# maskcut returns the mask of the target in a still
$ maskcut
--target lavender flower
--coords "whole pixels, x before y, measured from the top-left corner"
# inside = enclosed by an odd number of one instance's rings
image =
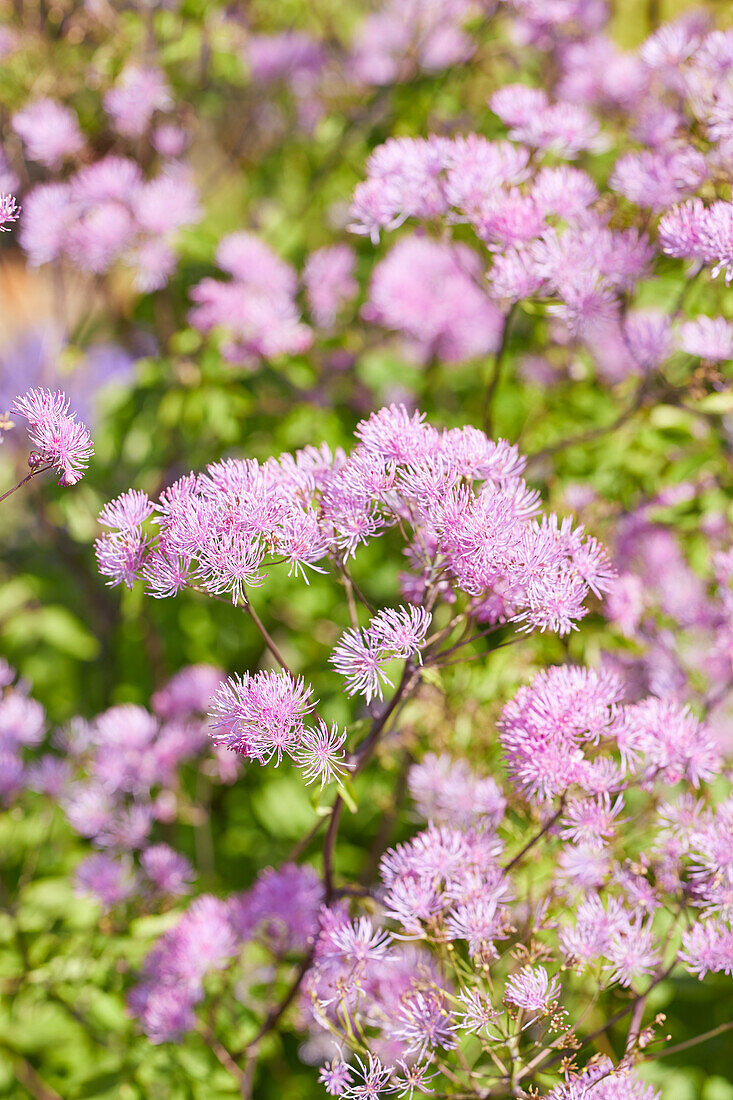
[[[69,402],[63,393],[40,389],[34,389],[16,400],[12,409],[28,421],[31,442],[38,450],[38,454],[28,459],[34,466],[51,465],[60,473],[59,485],[72,485],[80,480],[91,456],[94,452],[89,431],[70,411]]]

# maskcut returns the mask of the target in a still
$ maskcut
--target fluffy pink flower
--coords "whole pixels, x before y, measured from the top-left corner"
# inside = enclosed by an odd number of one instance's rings
[[[292,679],[286,672],[265,672],[230,678],[224,682],[213,697],[210,706],[214,743],[226,745],[260,763],[266,763],[274,756],[279,764],[284,752],[292,755],[298,748],[304,729],[304,719],[313,706],[310,697],[313,689],[301,678]]]
[[[38,162],[50,169],[57,169],[66,158],[74,156],[83,148],[84,140],[80,130],[75,112],[71,109],[51,99],[43,98],[29,104],[16,113],[12,119],[12,128],[22,141],[28,158]]]
[[[560,982],[556,977],[550,978],[544,967],[526,966],[516,974],[510,976],[506,983],[504,996],[505,1002],[534,1015],[546,1015],[560,994]]]
[[[14,401],[13,410],[28,421],[30,440],[39,453],[30,460],[34,466],[51,465],[60,473],[59,485],[72,485],[80,480],[91,456],[94,452],[89,430],[70,411],[70,403],[63,393],[40,389],[34,389]]]
[[[104,96],[104,106],[112,121],[114,128],[126,138],[139,138],[145,131],[156,110],[168,110],[172,103],[169,87],[162,73],[158,70],[142,66],[131,64],[123,70],[114,87]]]

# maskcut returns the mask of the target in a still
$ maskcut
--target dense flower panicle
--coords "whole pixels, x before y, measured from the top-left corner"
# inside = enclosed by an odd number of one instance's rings
[[[169,166],[157,177],[145,181],[138,165],[131,159],[110,154],[95,163],[84,166],[64,183],[47,183],[34,187],[25,199],[20,241],[33,267],[65,258],[84,273],[104,274],[120,262],[130,269],[138,289],[145,292],[163,288],[176,265],[174,248],[180,228],[201,218],[197,192],[187,171],[181,165]]]
[[[74,886],[115,917],[167,909],[165,932],[147,958],[128,1005],[153,1043],[178,1042],[234,1000],[268,1029],[293,1023],[328,1095],[360,1100],[449,1093],[465,1081],[481,1096],[501,1077],[548,1100],[658,1100],[630,1067],[656,1036],[637,1013],[620,1062],[584,1055],[592,1025],[561,1007],[560,972],[574,971],[573,990],[645,1008],[671,957],[692,975],[733,974],[733,806],[722,761],[733,666],[733,555],[728,518],[697,499],[722,492],[711,457],[696,482],[662,488],[620,519],[594,478],[554,487],[565,507],[616,520],[613,556],[575,520],[545,512],[517,448],[470,425],[440,429],[406,399],[363,418],[348,449],[314,446],[262,460],[228,457],[182,477],[154,500],[135,488],[104,505],[95,552],[109,584],[143,584],[159,600],[191,588],[241,604],[281,566],[296,585],[319,574],[306,613],[330,578],[344,582],[334,621],[313,632],[309,653],[326,639],[321,668],[373,730],[350,755],[345,728],[316,714],[311,684],[285,671],[261,670],[230,677],[210,665],[184,668],[143,707],[124,703],[55,736],[50,754],[40,749],[46,715],[0,661],[0,796],[52,797],[94,853],[77,867]],[[459,391],[471,381],[469,362],[494,357],[485,419],[501,414],[516,367],[538,405],[546,388],[560,405],[575,382],[632,396],[621,422],[660,399],[672,410],[649,429],[674,439],[672,473],[688,418],[702,444],[721,426],[715,401],[697,406],[699,394],[723,388],[721,365],[733,359],[733,324],[722,316],[684,316],[684,302],[649,309],[673,283],[694,275],[733,278],[733,204],[725,199],[733,155],[733,32],[715,32],[694,12],[658,29],[633,53],[613,44],[604,0],[504,0],[501,21],[545,87],[505,84],[488,101],[509,137],[463,134],[439,111],[441,135],[391,137],[372,150],[350,206],[329,201],[328,223],[365,237],[357,253],[341,240],[307,255],[300,273],[252,232],[229,233],[219,241],[212,273],[190,288],[190,324],[211,341],[203,360],[251,367],[325,343],[313,360],[313,400],[330,400],[334,384],[368,409],[375,343],[374,391],[402,392],[402,377],[382,377],[397,340],[434,383],[451,363]],[[48,99],[29,104],[11,120],[28,159],[64,176],[29,188],[20,235],[30,263],[73,266],[116,289],[122,265],[136,293],[162,289],[174,273],[180,231],[201,217],[198,193],[182,155],[194,138],[193,116],[155,65],[156,17],[143,64],[128,60],[103,100],[109,123],[86,148],[74,112]],[[275,147],[292,126],[312,137],[313,156],[335,130],[328,106],[365,92],[483,58],[489,5],[480,0],[383,0],[343,42],[294,30],[267,34],[227,9],[212,22],[215,70],[224,37],[244,64],[248,142],[231,153],[243,161]],[[307,864],[267,869],[248,889],[227,898],[198,897],[171,927],[170,907],[194,888],[195,870],[156,830],[197,823],[203,811],[182,768],[193,760],[206,778],[232,783],[242,759],[278,765],[285,755],[306,784],[345,784],[331,806],[316,791],[310,800],[329,823],[322,874]],[[353,806],[348,774],[362,771],[381,733],[388,767],[399,750],[419,832],[384,851],[393,812],[374,830],[379,872],[348,884],[355,856],[334,848],[342,803]],[[552,641],[531,650],[532,680],[502,706],[496,739],[488,719],[497,698],[492,673],[477,696],[462,658],[533,632],[568,635],[592,609],[593,596],[614,628],[590,640],[597,668],[534,666]],[[16,405],[67,485],[82,475],[92,444],[60,394],[34,389]],[[396,546],[403,561],[401,606],[381,606],[382,580],[357,571]],[[699,576],[654,510],[681,508],[695,534]],[[272,200],[253,189],[248,217],[284,239]],[[496,778],[447,753],[503,750]],[[110,130],[144,162],[108,153],[94,163],[64,163],[110,147]],[[575,432],[532,456],[532,480]],[[155,308],[162,350],[176,356],[178,343]],[[10,194],[0,204],[0,230],[18,219]],[[337,342],[338,320],[354,314],[360,330]],[[371,261],[369,243],[394,230],[400,235]],[[0,155],[0,187],[14,190],[11,162]],[[312,227],[293,238],[296,252],[319,238]],[[267,1002],[288,974],[285,1002]],[[645,485],[656,474],[629,466]],[[310,179],[310,146],[300,158]]]
[[[323,901],[323,884],[312,867],[285,863],[279,870],[265,869],[250,890],[229,899],[229,917],[236,934],[241,940],[256,939],[278,955],[305,952],[317,931],[319,915]]]
[[[45,98],[36,100],[15,113],[12,119],[12,129],[22,140],[27,157],[42,164],[48,169],[57,169],[66,158],[73,157],[83,149],[84,140],[79,127],[76,115],[73,110],[51,99]]]
[[[721,766],[719,749],[708,729],[693,715],[688,707],[681,706],[673,701],[652,698],[626,708],[618,738],[620,747],[632,758],[642,756],[645,777],[651,780],[658,777],[667,783],[674,784],[684,778],[695,787],[713,778]]]
[[[60,473],[59,485],[72,485],[81,479],[93,452],[93,446],[89,432],[85,425],[75,419],[77,414],[70,412],[70,404],[63,393],[42,389],[33,389],[15,400],[13,409],[27,421],[30,439],[38,451],[37,465],[51,465]]]
[[[275,757],[278,765],[284,753],[291,755],[299,748],[306,716],[314,708],[311,699],[312,689],[302,678],[294,679],[286,672],[264,672],[229,678],[221,685],[211,700],[209,713],[212,720],[213,740],[263,764]]]
[[[229,920],[226,903],[210,895],[203,895],[195,900],[176,926],[162,937],[145,960],[142,981],[132,992],[128,1007],[140,1020],[151,1041],[157,1043],[175,1040],[194,1026],[195,1018],[192,1009],[204,997],[203,980],[208,970],[222,969],[237,951],[238,942]]]
[[[152,845],[148,838],[156,820],[170,822],[177,816],[181,765],[200,755],[210,744],[201,714],[202,701],[186,702],[163,721],[142,707],[130,704],[111,707],[90,723],[74,722],[54,740],[65,755],[65,759],[46,754],[28,768],[27,783],[34,789],[44,790],[57,798],[72,828],[99,847],[108,849],[111,855],[143,849],[140,862],[147,875],[147,884],[156,883],[159,891],[172,894],[186,893],[191,870],[187,862],[166,845]],[[237,774],[215,755],[202,766],[222,783],[231,783]],[[211,669],[218,684],[219,670]],[[0,704],[0,713],[8,700],[10,696]]]
[[[434,356],[449,362],[456,362],[486,354],[498,346],[501,328],[501,314],[480,288],[481,271],[478,256],[464,245],[445,245],[429,239],[415,236],[402,238],[374,269],[368,301],[362,310],[363,316],[370,321],[403,334],[421,361],[428,361]]]
[[[474,0],[454,0],[437,4],[430,0],[409,0],[405,3],[394,0],[385,0],[378,10],[368,16],[357,29],[347,61],[347,75],[358,85],[386,85],[411,79],[418,73],[434,74],[465,61],[474,53],[474,41],[463,29],[466,21],[476,10]]]
[[[218,246],[216,260],[220,268],[232,276],[229,282],[207,278],[192,288],[190,296],[195,304],[189,315],[191,324],[206,334],[218,328],[224,335],[222,354],[232,363],[248,365],[262,358],[305,351],[312,342],[312,331],[301,321],[296,301],[297,277],[293,268],[282,260],[253,233],[239,232],[223,237]]]
[[[617,709],[623,694],[622,681],[612,675],[579,668],[557,667],[539,673],[529,687],[523,687],[502,711],[499,726],[511,780],[527,798],[539,797],[549,800],[576,784],[591,792],[594,785],[594,771],[583,746],[593,747],[602,738],[614,737],[618,721]]]
[[[385,665],[392,655],[419,661],[429,619],[419,606],[423,601],[426,580],[441,566],[437,592],[449,603],[463,593],[473,601],[480,621],[521,623],[521,630],[569,631],[586,612],[585,599],[608,591],[614,574],[604,549],[580,527],[551,515],[537,522],[539,495],[520,478],[524,462],[515,448],[470,426],[440,431],[426,423],[423,415],[392,405],[356,426],[357,445],[349,456],[313,448],[265,462],[232,459],[210,465],[203,474],[187,476],[160,495],[148,534],[149,505],[141,494],[127,494],[104,509],[101,522],[109,528],[95,544],[100,568],[112,583],[131,583],[143,576],[152,595],[164,599],[191,585],[244,602],[248,586],[264,584],[267,557],[307,580],[307,570],[322,571],[329,557],[342,569],[344,557],[355,556],[360,546],[390,527],[413,528],[408,554],[414,573],[409,589],[414,606],[379,613],[372,627],[347,631],[335,654],[354,691],[373,697],[385,682]]]

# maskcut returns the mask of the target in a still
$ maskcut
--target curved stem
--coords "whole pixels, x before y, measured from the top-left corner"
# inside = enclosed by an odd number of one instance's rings
[[[52,468],[52,464],[47,464],[29,472],[26,476],[15,485],[0,496],[0,503],[8,497],[14,493],[30,480],[40,474]]]
[[[247,604],[240,605],[249,614],[258,630],[266,646],[280,666],[285,671],[295,680],[295,677],[271,636],[254,608],[250,598],[248,597]]]
[[[564,799],[563,797],[557,810],[548,820],[538,833],[527,842],[517,855],[515,855],[503,869],[505,873],[511,870],[542,838],[547,833],[560,817],[564,808]]]

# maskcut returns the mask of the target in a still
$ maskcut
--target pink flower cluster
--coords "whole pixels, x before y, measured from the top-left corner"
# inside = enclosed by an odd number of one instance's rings
[[[13,410],[27,421],[30,440],[37,450],[29,457],[29,464],[33,470],[43,467],[53,467],[60,473],[59,484],[72,485],[81,479],[93,452],[93,447],[89,431],[70,410],[69,402],[63,393],[42,389],[32,389],[14,402]]]
[[[428,589],[451,601],[460,593],[471,600],[481,622],[518,622],[521,629],[568,633],[586,613],[585,598],[606,591],[614,574],[602,547],[569,520],[558,521],[554,514],[537,519],[538,497],[520,477],[523,462],[516,449],[471,427],[440,432],[424,422],[424,416],[393,405],[376,413],[356,427],[357,445],[350,456],[314,447],[259,464],[253,460],[228,460],[209,466],[204,474],[187,476],[165,491],[157,504],[133,490],[106,506],[100,521],[112,529],[96,541],[99,569],[114,585],[144,578],[153,596],[168,597],[191,585],[245,602],[247,589],[264,583],[263,567],[268,556],[286,563],[305,578],[308,567],[321,569],[355,555],[359,546],[398,524],[414,534],[408,549],[413,569],[403,577],[403,590],[409,601],[419,605]],[[143,525],[153,515],[158,537],[146,534]]]
[[[210,712],[215,742],[262,764],[275,760],[276,765],[282,761],[283,755],[290,757],[302,770],[307,783],[320,779],[321,787],[333,780],[340,781],[344,771],[343,745],[347,736],[334,723],[329,727],[317,716],[313,726],[306,727],[305,718],[314,706],[310,698],[313,690],[300,678],[295,680],[286,672],[260,672],[226,680],[212,699]]]
[[[316,927],[318,911],[322,900],[322,890],[318,877],[312,869],[286,865],[278,871],[266,870],[250,890],[223,901],[210,895],[202,895],[195,900],[177,924],[159,940],[144,962],[141,980],[129,997],[129,1009],[138,1018],[151,1041],[155,1043],[178,1041],[184,1033],[194,1028],[196,1020],[193,1008],[205,998],[205,977],[213,971],[229,969],[250,941],[258,942],[276,958],[287,953],[303,953]],[[258,979],[256,970],[249,973],[245,970],[244,978],[256,986]]]
[[[216,329],[223,333],[222,353],[229,362],[249,365],[261,358],[303,352],[310,347],[312,336],[310,328],[301,321],[296,301],[297,276],[295,271],[252,233],[239,232],[223,237],[219,244],[216,256],[217,265],[231,276],[228,282],[208,277],[192,288],[190,295],[195,304],[189,315],[191,324],[206,334]],[[328,314],[337,300],[331,291],[327,305],[320,303],[316,308],[324,308]]]
[[[165,286],[176,267],[174,247],[180,229],[197,221],[200,216],[197,191],[187,172],[180,167],[170,167],[153,179],[145,180],[138,164],[124,157],[109,155],[95,163],[80,169],[67,181],[37,185],[26,196],[20,240],[31,264],[37,266],[66,258],[81,271],[104,274],[119,262],[132,270],[138,289],[147,292]]]

